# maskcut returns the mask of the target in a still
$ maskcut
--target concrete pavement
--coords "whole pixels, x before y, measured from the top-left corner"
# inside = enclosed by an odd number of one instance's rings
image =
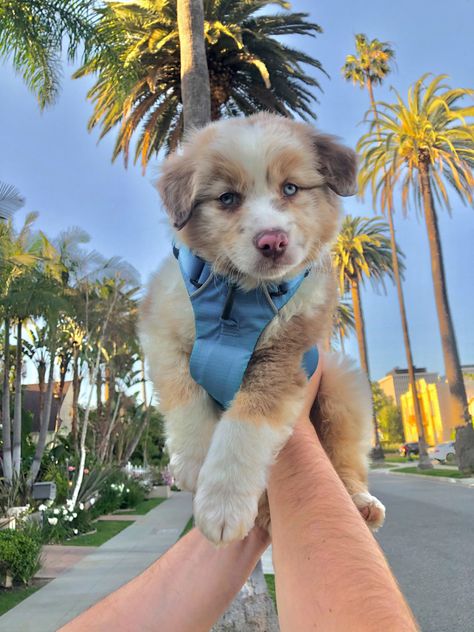
[[[104,597],[118,588],[143,571],[162,555],[178,538],[192,514],[192,501],[191,494],[182,492],[171,495],[172,497],[145,515],[138,517],[133,524],[88,555],[82,558],[78,563],[22,602],[0,618],[0,632],[55,632],[63,625]]]
[[[440,479],[414,475],[394,474],[372,471],[370,475],[371,490],[387,506],[387,517],[385,525],[376,536],[386,555],[404,594],[413,610],[423,632],[474,632],[474,615],[472,591],[474,583],[474,489],[461,485],[444,482]]]

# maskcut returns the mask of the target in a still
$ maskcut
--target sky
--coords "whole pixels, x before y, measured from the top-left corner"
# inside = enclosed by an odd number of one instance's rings
[[[119,255],[134,265],[145,282],[170,250],[170,234],[157,192],[152,185],[160,163],[154,161],[143,176],[139,166],[125,169],[121,161],[110,162],[115,133],[98,143],[98,132],[88,133],[86,127],[93,108],[85,98],[92,81],[69,79],[75,68],[65,66],[61,93],[57,103],[41,113],[34,98],[6,62],[0,69],[0,180],[15,185],[26,199],[26,206],[15,217],[19,227],[27,211],[39,211],[38,226],[51,238],[69,226],[80,226],[91,235],[91,246],[106,256]],[[471,53],[474,4],[473,0],[451,0],[448,7],[439,0],[400,0],[396,2],[367,0],[328,0],[317,2],[294,0],[291,9],[309,13],[309,18],[324,29],[316,39],[299,37],[292,42],[321,61],[331,78],[316,73],[324,91],[318,95],[320,104],[315,107],[318,128],[338,136],[354,148],[364,129],[362,120],[369,104],[366,92],[344,81],[341,70],[346,55],[354,51],[354,35],[362,31],[369,37],[391,42],[396,52],[396,68],[383,87],[376,89],[376,99],[393,101],[392,84],[404,97],[410,85],[426,72],[449,74],[451,86],[472,88],[474,79],[474,57]],[[395,217],[398,243],[406,256],[405,295],[415,365],[445,374],[432,285],[427,238],[424,223],[413,210],[405,220],[398,211]],[[474,364],[474,301],[473,266],[474,210],[453,198],[453,217],[440,210],[439,220],[451,308],[462,364]],[[378,294],[369,286],[361,293],[366,323],[371,378],[378,379],[395,366],[406,367],[398,305],[394,287]],[[351,198],[344,200],[345,213],[372,217],[376,212],[368,198],[364,203]],[[346,352],[358,359],[357,344],[353,335],[346,345]]]

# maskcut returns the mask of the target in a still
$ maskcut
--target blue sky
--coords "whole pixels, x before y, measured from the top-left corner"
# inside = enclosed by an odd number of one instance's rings
[[[28,200],[25,209],[17,215],[20,224],[26,211],[40,211],[38,226],[52,237],[68,226],[79,225],[90,233],[92,246],[107,256],[121,255],[137,268],[145,281],[169,250],[169,233],[157,194],[152,185],[158,162],[152,165],[144,177],[137,166],[125,170],[121,162],[111,165],[112,136],[97,144],[97,133],[88,134],[86,127],[92,109],[85,97],[90,81],[71,81],[72,68],[65,68],[62,92],[56,105],[41,114],[34,98],[6,64],[0,67],[0,180],[14,184]],[[294,0],[292,10],[309,12],[310,19],[322,25],[324,33],[316,39],[297,38],[298,45],[321,61],[332,78],[318,77],[325,92],[319,95],[318,128],[338,135],[353,147],[364,129],[360,123],[368,105],[366,92],[343,81],[340,71],[346,54],[354,50],[354,35],[359,32],[392,42],[396,49],[397,67],[385,86],[377,90],[376,98],[391,100],[389,86],[394,85],[404,96],[409,86],[425,72],[448,73],[452,86],[473,87],[474,57],[471,53],[474,4],[471,0],[451,0],[449,7],[439,0],[384,2],[369,0],[334,0],[315,3],[308,0]],[[423,220],[417,218],[413,209],[409,218],[396,217],[398,243],[406,255],[406,302],[415,363],[444,374],[444,369],[432,287],[427,240]],[[474,363],[474,332],[472,327],[474,308],[473,259],[474,209],[463,207],[453,196],[453,217],[442,211],[439,215],[450,300],[462,364]],[[379,378],[392,368],[406,365],[395,291],[389,286],[387,294],[377,295],[369,286],[363,295],[372,378]],[[375,212],[369,200],[364,203],[348,198],[344,206],[347,213],[371,216]],[[347,345],[347,351],[357,358],[356,342],[354,337]]]

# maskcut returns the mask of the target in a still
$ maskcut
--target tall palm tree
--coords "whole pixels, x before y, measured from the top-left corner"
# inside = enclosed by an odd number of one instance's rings
[[[359,287],[364,284],[366,278],[370,280],[375,287],[384,283],[385,275],[393,280],[393,273],[390,240],[387,234],[387,225],[382,219],[377,217],[372,219],[360,217],[353,217],[349,215],[345,217],[333,251],[333,259],[338,274],[341,296],[347,291],[351,293],[357,339],[361,366],[370,381],[370,371],[366,339],[364,318]],[[380,443],[377,421],[374,414],[375,449],[374,458],[383,456]]]
[[[100,31],[95,28],[97,16],[94,10],[95,0],[3,0],[0,4],[0,60],[10,60],[15,71],[22,77],[28,88],[36,94],[41,108],[53,103],[58,94],[61,71],[60,66],[61,54],[65,48],[68,61],[72,61],[81,53],[83,60],[87,60],[90,49],[99,44]]]
[[[374,104],[373,86],[382,83],[387,75],[391,72],[390,64],[395,60],[395,53],[389,42],[381,42],[377,39],[369,40],[365,34],[357,34],[355,37],[356,55],[347,55],[345,64],[342,69],[343,74],[346,80],[349,80],[363,88],[368,90],[371,104]]]
[[[136,132],[135,160],[140,158],[144,169],[152,156],[162,148],[173,149],[182,135],[183,127],[179,38],[177,16],[177,0],[142,0],[138,2],[110,2],[101,11],[100,27],[108,39],[108,48],[101,47],[74,76],[96,75],[98,79],[87,95],[94,104],[94,112],[89,122],[89,129],[101,126],[101,138],[114,128],[118,130],[113,157],[123,154],[124,162],[128,161],[132,137]],[[250,0],[235,2],[224,0],[205,0],[204,5],[204,30],[210,86],[212,118],[250,114],[258,110],[270,110],[284,115],[296,114],[306,119],[315,117],[311,105],[317,100],[311,88],[319,88],[318,81],[304,71],[303,64],[322,70],[320,62],[277,38],[297,34],[316,36],[321,30],[317,24],[307,21],[307,14],[289,12],[287,3],[282,0]],[[279,4],[286,12],[268,15],[262,12],[268,4]]]
[[[367,88],[374,122],[377,128],[378,124],[377,110],[374,97],[373,86],[382,83],[391,70],[391,63],[395,58],[395,54],[389,43],[374,39],[370,41],[364,34],[357,34],[356,39],[356,55],[348,55],[343,70],[344,77],[363,88]],[[395,211],[391,202],[386,209],[390,232],[392,259],[392,265],[398,298],[410,387],[413,396],[415,417],[419,438],[419,466],[425,470],[433,467],[427,451],[420,402],[418,397],[416,380],[403,289],[398,262],[396,236],[393,215]]]
[[[445,369],[450,391],[452,418],[459,423],[472,424],[468,409],[468,405],[448,298],[441,243],[436,208],[436,204],[450,209],[447,184],[451,185],[462,201],[471,203],[473,199],[474,177],[472,171],[474,164],[474,107],[470,104],[464,106],[465,98],[474,96],[474,90],[464,89],[452,89],[445,83],[446,75],[439,75],[428,82],[428,75],[423,75],[409,90],[407,102],[396,92],[396,103],[379,103],[377,120],[372,120],[370,131],[361,138],[358,147],[364,158],[360,176],[361,187],[371,186],[374,199],[379,198],[384,209],[391,203],[394,186],[400,184],[402,194],[402,203],[405,211],[411,193],[415,205],[423,209],[428,236],[435,298],[440,329]]]

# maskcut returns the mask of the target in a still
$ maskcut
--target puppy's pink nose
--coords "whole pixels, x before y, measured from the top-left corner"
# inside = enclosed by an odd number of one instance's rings
[[[281,230],[273,230],[263,231],[255,236],[255,242],[256,246],[263,256],[276,258],[284,254],[289,242],[287,233]]]

